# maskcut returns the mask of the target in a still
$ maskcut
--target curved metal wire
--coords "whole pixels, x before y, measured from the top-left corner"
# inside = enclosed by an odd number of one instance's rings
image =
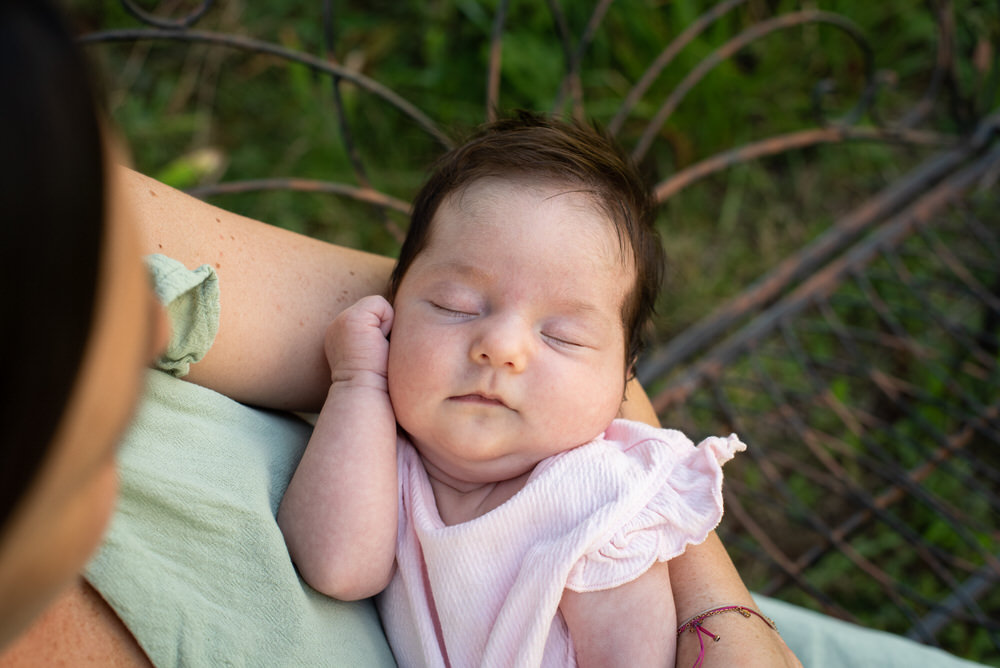
[[[121,0],[122,5],[127,12],[145,24],[158,28],[169,30],[177,30],[191,27],[201,19],[214,5],[215,0],[203,0],[201,4],[187,14],[178,18],[163,18],[149,12],[136,5],[133,0]]]
[[[337,192],[341,194],[350,194],[360,201],[366,201],[361,192],[367,193],[373,190],[371,182],[352,130],[343,99],[341,79],[334,75],[332,79],[332,90],[333,102],[336,113],[341,140],[353,169],[354,175],[361,187],[361,191],[340,191],[332,188],[326,192]],[[338,64],[335,53],[336,33],[333,0],[324,0],[323,7],[324,46],[327,62]],[[378,203],[376,210],[381,220],[382,225],[397,242],[401,244],[405,236],[401,228],[386,215],[386,204]]]
[[[640,137],[632,152],[633,161],[641,161],[648,151],[654,140],[673,112],[694,86],[719,64],[750,44],[772,33],[809,23],[827,24],[842,30],[859,46],[863,55],[866,89],[873,84],[875,69],[872,51],[862,30],[853,22],[840,15],[818,10],[805,10],[779,16],[754,25],[725,43],[704,59],[677,85],[660,107]],[[866,93],[858,103],[858,107],[866,108],[871,101]],[[850,116],[859,116],[860,112],[852,112]]]
[[[490,53],[487,77],[486,104],[486,117],[488,121],[496,121],[499,110],[500,85],[502,65],[502,48],[504,27],[506,22],[508,0],[500,0],[494,18],[490,44]]]
[[[829,127],[805,129],[756,141],[737,148],[721,152],[679,171],[653,187],[654,197],[658,203],[662,203],[694,182],[731,167],[761,158],[828,143],[841,143],[849,141],[873,141],[904,144],[914,146],[933,146],[945,148],[961,141],[956,137],[923,131],[842,126],[838,125]]]
[[[672,62],[683,49],[691,43],[716,21],[733,9],[747,2],[747,0],[727,0],[717,4],[700,16],[688,26],[674,39],[667,46],[647,69],[639,80],[626,95],[619,109],[608,124],[608,131],[615,136],[621,129],[627,117],[666,67]]]
[[[281,190],[333,194],[347,196],[358,201],[370,204],[408,216],[410,212],[410,203],[365,186],[360,187],[347,184],[311,179],[297,178],[271,178],[269,179],[251,179],[200,186],[188,189],[188,193],[196,197],[203,198],[215,195],[244,193],[271,190]]]
[[[315,71],[349,81],[364,90],[382,99],[408,117],[446,148],[452,148],[453,142],[425,113],[391,89],[366,76],[308,54],[250,37],[196,30],[176,31],[157,29],[123,29],[119,30],[95,31],[79,38],[83,44],[113,42],[132,42],[148,40],[174,41],[209,44],[257,53],[265,53],[287,61],[302,64]]]
[[[584,55],[598,32],[599,27],[613,0],[598,0],[575,49],[567,49],[567,71],[559,87],[553,107],[554,112],[559,110],[563,107],[565,96],[569,95],[572,101],[572,114],[578,120],[584,120],[584,106],[582,86],[580,72]]]

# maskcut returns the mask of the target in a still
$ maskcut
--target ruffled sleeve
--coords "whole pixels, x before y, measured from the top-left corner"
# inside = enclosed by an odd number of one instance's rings
[[[191,364],[200,361],[213,344],[219,325],[220,306],[218,282],[216,272],[207,264],[192,270],[187,269],[182,263],[161,254],[151,254],[145,258],[155,294],[167,311],[172,328],[170,340],[164,353],[156,363],[156,367],[177,377],[187,376]]]
[[[682,553],[688,545],[701,543],[721,520],[723,509],[721,465],[747,447],[735,436],[706,438],[697,447],[679,431],[657,429],[636,423],[615,420],[604,438],[620,447],[635,480],[628,487],[630,499],[622,500],[609,530],[597,538],[570,571],[567,588],[578,592],[595,591],[617,587],[638,578],[657,561],[666,561]]]

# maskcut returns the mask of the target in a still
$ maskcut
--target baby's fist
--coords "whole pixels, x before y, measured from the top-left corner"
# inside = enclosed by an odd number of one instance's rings
[[[388,337],[393,321],[393,308],[385,298],[375,295],[363,298],[337,315],[326,331],[325,350],[334,382],[350,382],[375,380],[384,386],[388,359]]]

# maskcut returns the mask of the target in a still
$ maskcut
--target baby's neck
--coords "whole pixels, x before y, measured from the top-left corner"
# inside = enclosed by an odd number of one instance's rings
[[[530,476],[530,470],[515,478],[496,482],[482,483],[463,483],[459,484],[436,475],[432,469],[425,466],[435,498],[437,508],[442,521],[449,526],[473,520],[499,507],[522,489]]]

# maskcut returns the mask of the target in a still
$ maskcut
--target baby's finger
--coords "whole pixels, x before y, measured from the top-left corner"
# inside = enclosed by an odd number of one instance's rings
[[[364,298],[358,302],[359,306],[378,318],[377,325],[384,336],[388,336],[391,329],[394,317],[394,312],[390,303],[383,297],[379,295],[373,295]]]

